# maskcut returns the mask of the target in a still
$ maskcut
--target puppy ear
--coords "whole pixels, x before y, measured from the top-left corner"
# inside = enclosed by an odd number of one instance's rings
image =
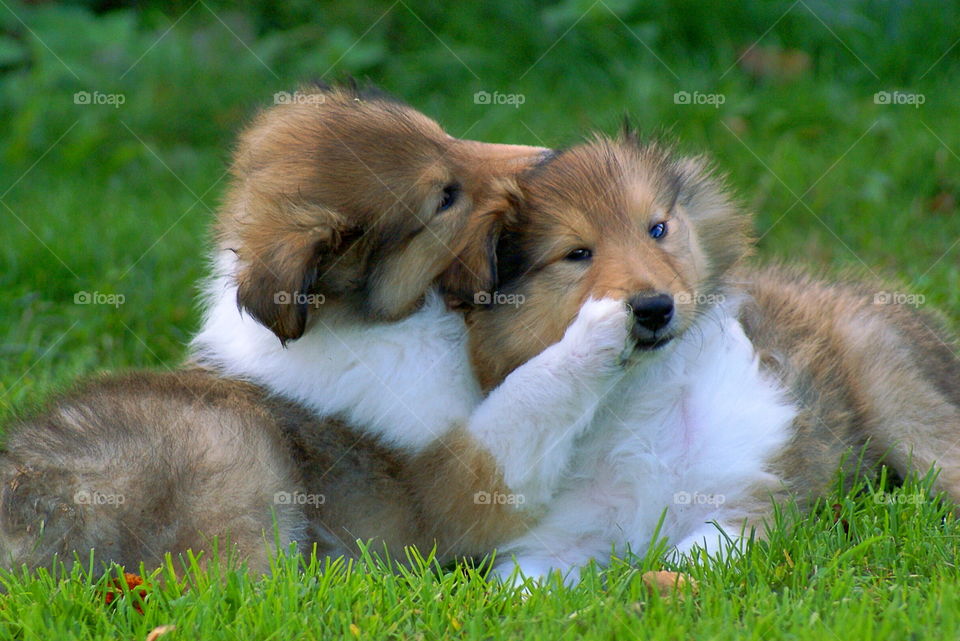
[[[340,246],[346,222],[342,216],[327,208],[314,204],[254,196],[245,203],[249,211],[256,211],[256,215],[249,215],[237,225],[239,234],[237,252],[240,264],[236,277],[238,306],[275,334],[284,344],[289,340],[299,338],[304,333],[309,307],[321,299],[315,295],[323,259]]]
[[[501,231],[508,212],[502,208],[493,208],[474,215],[468,224],[465,234],[467,241],[453,262],[440,277],[440,287],[449,305],[453,308],[463,308],[486,304],[492,292],[496,289],[498,281],[497,256],[497,247]]]

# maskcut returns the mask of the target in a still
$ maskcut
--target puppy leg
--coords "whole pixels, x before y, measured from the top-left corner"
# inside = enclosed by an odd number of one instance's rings
[[[631,316],[623,303],[612,299],[594,300],[590,299],[582,308],[560,342],[549,347],[513,372],[492,392],[471,417],[468,429],[480,446],[488,450],[500,467],[505,483],[516,493],[522,495],[527,508],[543,505],[553,495],[567,465],[576,439],[591,423],[596,406],[617,381],[622,369],[619,364],[627,349]]]
[[[432,539],[436,542],[440,558],[482,555],[528,531],[545,510],[545,504],[559,483],[576,439],[590,423],[595,406],[617,379],[620,359],[629,337],[629,313],[624,304],[609,299],[587,302],[561,342],[551,346],[513,372],[479,407],[467,425],[450,431],[409,461],[408,477]]]

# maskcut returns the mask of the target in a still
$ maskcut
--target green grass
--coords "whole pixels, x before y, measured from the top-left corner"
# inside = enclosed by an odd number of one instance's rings
[[[304,77],[353,75],[373,80],[443,122],[454,136],[555,146],[573,143],[591,129],[613,132],[626,112],[649,134],[665,132],[685,151],[711,154],[756,216],[760,261],[780,259],[832,272],[849,266],[900,282],[954,322],[960,317],[960,133],[955,90],[960,46],[954,47],[960,4],[929,1],[785,2],[739,3],[675,0],[669,3],[569,0],[561,3],[509,2],[446,8],[441,3],[385,2],[334,8],[294,2],[270,13],[255,5],[157,4],[96,14],[80,5],[0,6],[0,419],[7,418],[85,373],[129,367],[176,367],[197,324],[196,281],[204,274],[207,228],[221,195],[232,135],[257,108]],[[620,638],[950,638],[960,633],[956,523],[938,502],[877,503],[869,491],[855,497],[841,491],[826,504],[841,503],[850,533],[835,523],[830,506],[814,517],[785,514],[769,541],[726,566],[685,568],[700,582],[699,596],[670,601],[644,595],[638,573],[663,565],[654,556],[619,563],[575,589],[534,590],[527,598],[481,580],[479,573],[425,569],[399,576],[369,564],[328,569],[283,562],[270,580],[233,574],[222,581],[197,571],[187,591],[171,580],[153,592],[142,616],[125,601],[108,608],[99,603],[98,586],[83,577],[7,576],[0,604],[0,638],[143,638],[154,625],[176,623],[174,638],[514,638],[522,636]],[[796,77],[750,75],[736,60],[758,38],[761,46],[807,52],[811,66]],[[524,94],[520,108],[474,104],[475,91]],[[926,99],[921,106],[875,104],[876,91],[917,93]],[[722,106],[674,104],[677,91],[723,94]],[[74,104],[77,91],[124,95],[121,106]],[[118,306],[74,304],[79,291],[125,297]],[[912,485],[897,496],[917,496]]]
[[[810,516],[779,513],[769,541],[752,545],[742,557],[723,565],[696,562],[677,566],[660,561],[658,555],[614,561],[607,571],[591,567],[578,587],[564,588],[556,578],[550,585],[525,591],[487,581],[484,566],[444,568],[411,553],[409,567],[385,564],[368,557],[357,563],[304,561],[300,556],[281,557],[269,579],[252,577],[241,571],[218,573],[193,570],[175,574],[173,562],[149,578],[146,598],[128,592],[107,607],[103,595],[113,587],[116,574],[93,581],[79,565],[63,578],[42,574],[0,577],[8,592],[0,609],[0,633],[4,638],[71,639],[144,638],[153,627],[176,624],[177,630],[164,639],[385,639],[562,639],[815,639],[952,638],[958,628],[960,607],[958,524],[944,503],[926,498],[926,483],[911,482],[899,489],[863,486],[832,496]],[[665,597],[650,591],[641,580],[642,572],[666,567],[687,572],[698,584]]]

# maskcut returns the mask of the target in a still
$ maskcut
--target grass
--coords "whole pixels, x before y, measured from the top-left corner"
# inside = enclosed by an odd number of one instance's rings
[[[960,6],[929,1],[764,3],[672,2],[657,6],[625,1],[479,4],[450,11],[437,3],[378,3],[338,8],[292,3],[268,15],[256,5],[174,4],[97,13],[78,5],[5,5],[0,14],[0,419],[5,419],[85,373],[131,367],[176,367],[197,324],[196,282],[204,274],[208,224],[221,195],[232,133],[276,91],[290,90],[298,78],[367,76],[442,121],[455,136],[555,146],[575,142],[590,128],[613,132],[626,112],[647,133],[667,132],[685,152],[709,152],[756,215],[760,259],[807,263],[828,273],[851,267],[902,283],[896,290],[921,294],[925,305],[960,319],[960,122],[956,117],[955,81],[960,47],[954,47]],[[221,579],[202,571],[153,589],[141,616],[128,598],[109,608],[100,602],[105,585],[83,576],[5,575],[0,603],[0,638],[85,639],[143,638],[156,625],[175,623],[179,629],[166,638],[591,638],[949,638],[959,632],[958,524],[938,501],[918,500],[923,488],[912,482],[899,489],[839,488],[814,515],[797,515],[787,507],[766,543],[727,565],[685,567],[699,582],[699,595],[667,600],[644,593],[639,573],[664,565],[656,556],[618,561],[577,588],[535,589],[527,598],[482,580],[482,571],[438,569],[427,563],[397,575],[372,562],[325,568],[288,558],[268,580],[235,573]],[[524,95],[521,107],[475,104],[477,91]],[[753,73],[737,60],[757,40],[771,72]],[[873,94],[882,91],[924,96],[923,105],[877,104]],[[123,105],[75,104],[75,92],[123,95]],[[676,104],[674,93],[723,95],[722,106]],[[777,67],[778,54],[793,49],[809,56],[797,74]],[[82,293],[122,296],[122,304],[76,304]],[[842,522],[834,520],[833,504],[842,505]]]
[[[127,591],[106,607],[103,594],[114,589],[116,575],[93,581],[79,565],[64,577],[39,574],[2,577],[7,592],[0,610],[0,634],[5,638],[72,639],[143,638],[156,626],[177,625],[168,638],[201,639],[382,639],[386,638],[541,639],[798,639],[950,638],[957,631],[960,608],[958,525],[946,504],[927,498],[927,483],[913,480],[900,488],[864,484],[833,496],[808,516],[780,512],[769,541],[751,546],[743,557],[724,565],[696,563],[670,567],[688,572],[698,584],[664,596],[648,589],[641,578],[644,571],[666,567],[657,555],[614,561],[607,571],[592,567],[578,588],[565,588],[558,582],[528,592],[488,582],[484,567],[439,568],[430,560],[412,554],[409,567],[385,564],[369,556],[356,563],[304,561],[299,555],[280,558],[270,579],[257,579],[237,570],[221,574],[195,568],[178,578],[171,565],[153,574],[145,597]]]

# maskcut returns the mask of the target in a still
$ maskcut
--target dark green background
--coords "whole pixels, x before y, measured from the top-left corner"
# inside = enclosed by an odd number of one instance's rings
[[[960,4],[934,1],[775,2],[578,0],[440,3],[402,0],[391,2],[189,3],[7,3],[0,8],[0,411],[4,414],[83,372],[126,366],[173,366],[198,322],[195,284],[205,270],[206,229],[224,188],[223,176],[234,134],[250,115],[302,79],[356,77],[377,83],[441,121],[453,135],[489,140],[551,145],[570,144],[594,128],[612,133],[626,113],[647,133],[668,133],[685,151],[711,154],[757,217],[761,258],[808,262],[829,269],[848,266],[903,282],[898,288],[923,294],[926,304],[960,316],[960,224],[955,203],[960,193],[960,124],[957,92]],[[675,92],[722,94],[722,106],[675,104]],[[477,91],[523,95],[522,106],[475,104]],[[922,94],[921,106],[876,104],[875,92]],[[124,295],[123,305],[76,305],[77,292]],[[74,103],[78,91],[122,96],[122,106]]]

